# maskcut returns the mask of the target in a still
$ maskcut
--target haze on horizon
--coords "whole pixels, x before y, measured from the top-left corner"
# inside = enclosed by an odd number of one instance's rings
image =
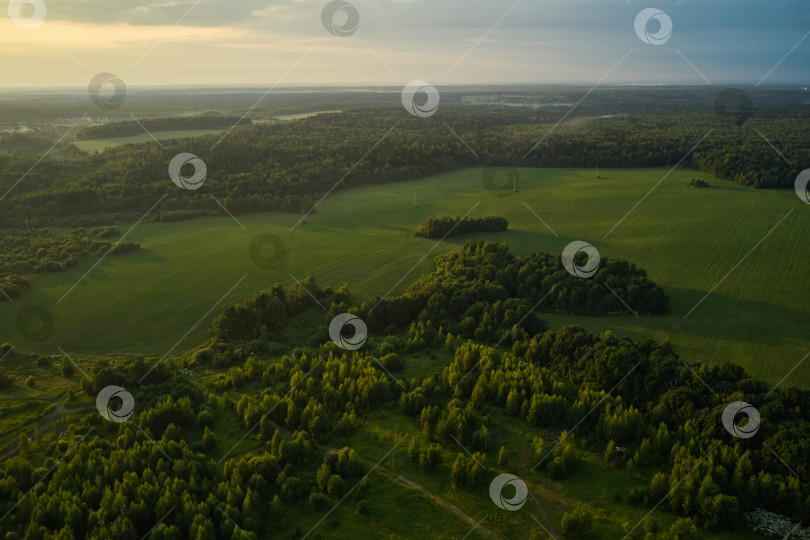
[[[83,87],[97,72],[113,72],[131,85],[323,85],[328,86],[401,85],[418,78],[436,85],[467,84],[605,84],[696,84],[723,83],[808,85],[810,56],[810,6],[799,0],[782,0],[769,4],[756,0],[716,0],[710,3],[693,0],[673,0],[643,4],[636,0],[350,0],[361,18],[356,32],[347,37],[332,36],[320,21],[325,0],[238,1],[234,4],[213,0],[150,0],[137,2],[76,0],[65,2],[30,0],[22,6],[23,17],[31,17],[45,5],[45,21],[33,28],[20,28],[6,12],[0,21],[1,87]],[[633,29],[637,13],[648,7],[656,7],[671,17],[673,29],[669,40],[658,46],[643,42]]]

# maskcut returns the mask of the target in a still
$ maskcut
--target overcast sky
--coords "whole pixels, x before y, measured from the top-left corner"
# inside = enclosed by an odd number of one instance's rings
[[[36,27],[35,6],[29,2],[21,10],[36,28],[20,28],[5,11],[0,12],[0,86],[85,86],[98,72],[113,72],[129,85],[236,84],[404,84],[417,78],[435,85],[466,83],[570,83],[593,84],[604,77],[604,83],[738,83],[763,84],[810,84],[810,36],[810,4],[810,0],[666,0],[653,3],[639,0],[521,0],[407,0],[349,0],[359,15],[358,30],[348,37],[335,37],[324,28],[321,16],[326,0],[198,0],[56,0],[44,0],[45,20]],[[665,44],[646,44],[637,34],[633,23],[641,9],[658,8],[672,21],[672,32]],[[654,35],[660,29],[655,19],[645,27]],[[335,19],[339,27],[346,19],[340,12]]]

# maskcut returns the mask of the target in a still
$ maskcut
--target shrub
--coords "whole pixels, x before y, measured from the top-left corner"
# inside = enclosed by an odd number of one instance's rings
[[[588,535],[592,526],[592,517],[590,513],[586,511],[582,504],[578,504],[571,513],[564,513],[561,522],[561,531],[565,536],[580,537],[584,537]]]
[[[5,389],[13,386],[13,381],[14,381],[13,377],[8,374],[4,369],[0,369],[0,389]]]
[[[321,512],[325,510],[330,504],[329,498],[322,494],[317,492],[312,492],[309,498],[309,503],[312,509],[316,512]]]

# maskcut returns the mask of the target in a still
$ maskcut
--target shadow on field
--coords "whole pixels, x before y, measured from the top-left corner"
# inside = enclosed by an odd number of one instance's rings
[[[692,289],[665,287],[664,291],[671,297],[672,305],[669,318],[674,318],[673,322],[680,328],[679,332],[707,338],[715,338],[720,337],[742,342],[770,345],[791,345],[799,335],[799,328],[806,328],[810,323],[810,312],[775,305],[764,302],[739,299],[716,292],[712,293],[684,319],[683,318],[705,296],[707,291]]]

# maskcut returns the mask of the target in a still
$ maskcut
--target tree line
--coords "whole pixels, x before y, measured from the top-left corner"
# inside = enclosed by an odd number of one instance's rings
[[[489,215],[478,218],[441,216],[439,217],[430,217],[423,221],[416,229],[415,234],[417,236],[434,239],[467,234],[477,232],[500,232],[508,229],[508,221],[503,217],[492,215]]]
[[[132,136],[144,134],[145,130],[152,132],[189,130],[202,130],[227,129],[239,125],[249,125],[253,122],[250,118],[238,116],[228,116],[213,112],[193,116],[148,118],[138,121],[119,121],[87,127],[77,131],[75,136],[76,140],[101,139]]]
[[[6,294],[0,294],[0,302],[17,299],[30,289],[30,282],[26,275],[50,272],[58,272],[75,267],[80,259],[90,257],[100,257],[109,251],[110,255],[124,254],[139,249],[140,245],[125,239],[113,243],[98,239],[121,235],[117,227],[108,226],[93,230],[89,235],[85,229],[77,229],[63,233],[42,229],[36,229],[25,232],[0,231],[0,287]]]
[[[209,195],[215,196],[235,215],[258,211],[305,212],[346,173],[341,189],[413,179],[464,168],[491,165],[542,167],[661,167],[678,163],[734,182],[758,188],[789,187],[810,157],[808,125],[803,117],[788,114],[752,118],[742,126],[728,125],[715,117],[691,112],[666,115],[644,114],[576,119],[553,129],[535,109],[514,107],[444,107],[431,119],[408,118],[401,108],[367,107],[271,125],[238,126],[211,151],[219,136],[178,139],[160,146],[154,143],[115,147],[93,156],[67,157],[59,161],[45,159],[8,195],[0,221],[0,227],[22,227],[26,215],[33,225],[91,226],[136,219],[165,193],[169,193],[160,210],[180,216],[217,215],[223,211]],[[168,177],[167,164],[178,152],[193,152],[205,161],[210,175],[202,191],[190,193],[175,188]],[[0,156],[0,188],[10,188],[39,158],[34,156]],[[758,135],[758,130],[790,159],[789,165]],[[398,122],[397,127],[358,165],[358,160]],[[453,128],[466,145],[449,133],[445,123]],[[713,130],[691,154],[693,146]],[[119,129],[105,126],[93,129]]]

